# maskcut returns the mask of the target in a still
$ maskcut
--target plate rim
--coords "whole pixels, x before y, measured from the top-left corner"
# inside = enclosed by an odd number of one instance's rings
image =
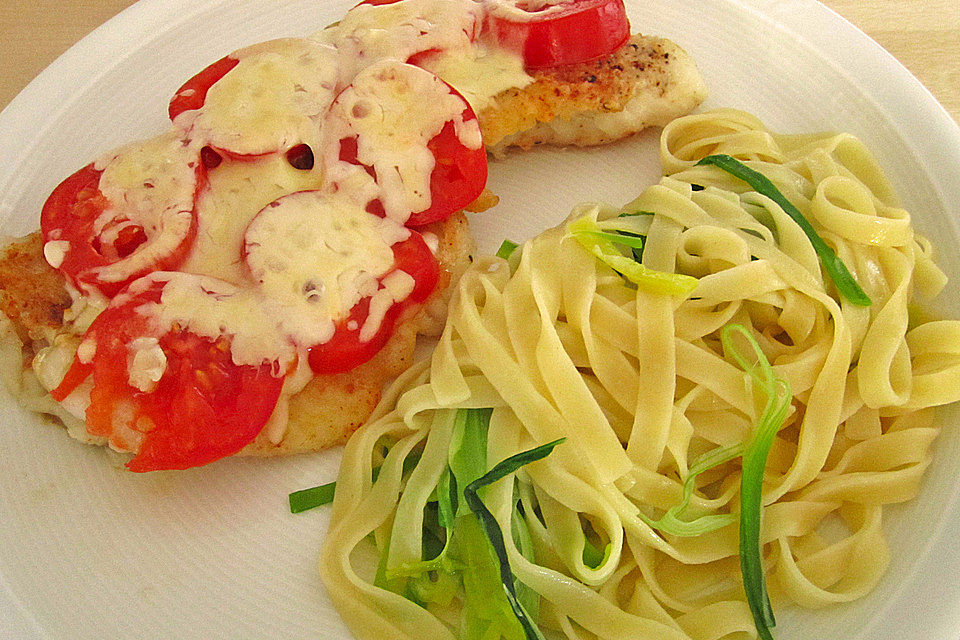
[[[887,120],[896,123],[908,148],[919,157],[926,176],[939,199],[946,205],[955,226],[957,222],[957,207],[948,205],[960,201],[960,125],[939,101],[898,59],[846,18],[817,0],[723,0],[778,26],[824,55],[831,64],[844,59],[842,69],[847,76],[855,76],[854,85],[868,97]],[[215,7],[226,0],[140,0],[93,30],[47,66],[0,112],[0,208],[0,216],[5,208],[3,193],[30,150],[81,93],[75,84],[61,80],[72,76],[81,77],[81,86],[88,86],[109,68],[98,62],[120,59],[144,40],[149,40],[174,17],[178,22]],[[891,596],[898,599],[944,560],[931,557],[934,547],[943,541],[948,521],[960,522],[960,483],[956,483],[948,500],[948,506],[908,575]],[[45,638],[49,636],[21,602],[6,578],[0,573],[0,609],[7,623],[0,631],[2,638]],[[928,604],[916,609],[936,620],[937,628],[945,631],[960,628],[960,585],[953,586],[953,608]],[[884,607],[872,621],[869,628],[898,624],[891,607]],[[960,567],[960,545],[954,545],[949,565]],[[954,170],[930,171],[936,165]]]

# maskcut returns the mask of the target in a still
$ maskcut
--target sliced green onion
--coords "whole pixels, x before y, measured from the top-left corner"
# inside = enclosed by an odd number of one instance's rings
[[[505,260],[509,258],[518,247],[518,244],[509,240],[504,240],[495,255],[500,258]]]
[[[590,217],[584,216],[568,224],[567,230],[586,250],[642,289],[654,293],[687,296],[697,287],[697,279],[687,275],[667,273],[649,269],[639,262],[625,256],[616,249],[615,242],[598,235],[604,233]],[[628,236],[618,236],[618,244],[627,244]]]
[[[478,495],[478,491],[483,487],[491,484],[513,473],[525,465],[542,459],[549,455],[557,445],[562,443],[564,438],[512,456],[499,463],[488,472],[468,485],[464,489],[464,497],[470,509],[479,517],[480,523],[495,552],[500,564],[500,577],[507,600],[520,623],[528,640],[544,640],[543,635],[518,600],[514,576],[510,568],[505,545],[500,527],[492,513],[488,510]]]
[[[761,640],[773,640],[770,630],[776,623],[767,592],[760,543],[762,504],[762,485],[767,459],[775,437],[785,421],[791,405],[792,395],[789,384],[777,376],[753,336],[741,324],[725,326],[721,333],[721,338],[725,351],[731,354],[738,363],[767,397],[767,401],[756,426],[755,433],[743,456],[740,492],[740,536],[739,553],[745,593]],[[746,338],[754,353],[756,362],[748,362],[733,344],[733,332],[739,333]]]
[[[315,487],[297,491],[289,494],[289,504],[291,513],[299,513],[324,505],[332,503],[335,495],[336,482],[333,482]]]
[[[691,521],[682,520],[680,517],[689,504],[695,485],[696,478],[702,473],[742,455],[744,450],[743,444],[716,449],[698,458],[691,466],[683,483],[681,501],[667,510],[659,520],[653,520],[640,512],[639,517],[649,526],[666,533],[681,537],[693,537],[705,534],[732,523],[736,520],[734,514],[714,514],[702,516]]]
[[[748,167],[731,156],[723,154],[706,156],[696,165],[713,165],[737,178],[746,182],[757,192],[776,202],[802,229],[812,244],[828,275],[837,287],[838,291],[852,303],[859,306],[869,306],[871,301],[843,262],[815,230],[812,225],[802,214],[777,188],[766,176]]]

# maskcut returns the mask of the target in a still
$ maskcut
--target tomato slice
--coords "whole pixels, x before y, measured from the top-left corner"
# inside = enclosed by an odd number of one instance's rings
[[[171,121],[176,119],[180,114],[186,111],[197,110],[203,106],[209,89],[239,63],[239,58],[228,55],[210,65],[185,82],[177,91],[171,100],[168,107],[168,114]]]
[[[152,271],[176,269],[185,259],[197,234],[196,201],[206,185],[206,169],[195,153],[192,159],[172,160],[156,173],[140,175],[122,169],[118,173],[137,177],[130,186],[115,183],[111,188],[116,205],[101,189],[106,169],[101,170],[90,164],[73,174],[56,187],[44,204],[41,214],[41,226],[47,259],[80,291],[97,290],[110,298],[132,281]],[[164,181],[183,184],[177,195],[165,196]],[[184,165],[173,168],[181,160]]]
[[[415,284],[412,292],[401,302],[394,304],[385,314],[374,336],[365,340],[361,339],[361,330],[370,313],[371,297],[366,297],[350,310],[350,314],[337,324],[333,337],[329,341],[309,348],[308,360],[312,370],[318,374],[333,374],[349,371],[373,358],[383,347],[392,335],[396,321],[404,310],[413,305],[423,303],[437,287],[440,271],[437,260],[419,233],[412,232],[407,240],[394,244],[392,248],[396,263],[393,271],[404,271],[414,279]]]
[[[575,0],[544,6],[543,2],[535,2],[520,0],[502,0],[488,9],[483,32],[500,45],[522,54],[525,65],[529,68],[547,68],[593,60],[604,56],[620,48],[630,36],[630,27],[623,0]]]
[[[51,395],[61,401],[89,375],[94,377],[86,417],[89,433],[108,438],[112,447],[137,454],[126,465],[135,472],[186,468],[203,465],[239,451],[258,435],[274,410],[285,379],[274,375],[275,362],[255,366],[234,364],[231,354],[232,337],[222,336],[212,339],[175,326],[163,330],[137,307],[159,302],[165,283],[148,277],[133,284],[96,318],[85,335],[82,345],[91,346],[86,363],[78,355],[63,382]],[[145,382],[135,380],[133,370],[142,354],[148,365],[159,366]],[[171,277],[197,278],[186,274],[165,274]]]
[[[445,219],[453,213],[466,207],[480,196],[486,184],[488,172],[486,151],[479,139],[474,143],[464,131],[478,126],[476,114],[457,90],[430,72],[410,64],[395,63],[367,69],[335,99],[327,121],[339,139],[334,153],[326,156],[328,167],[335,156],[337,162],[360,166],[375,182],[381,194],[365,204],[369,211],[384,215],[388,198],[398,204],[404,190],[420,193],[420,170],[415,167],[416,147],[424,148],[421,134],[412,123],[423,123],[423,101],[450,99],[458,103],[459,112],[434,130],[438,132],[426,141],[426,149],[433,157],[433,167],[427,181],[429,188],[429,204],[412,206],[404,200],[407,226],[417,227]],[[379,118],[385,112],[395,119],[384,126],[385,134],[365,122],[367,113],[377,113]],[[433,95],[410,97],[413,91],[426,91]],[[381,90],[378,85],[389,85],[390,89]],[[391,149],[398,141],[405,146]],[[390,78],[385,83],[378,74]],[[344,172],[329,172],[336,176]],[[365,145],[368,153],[362,156]]]

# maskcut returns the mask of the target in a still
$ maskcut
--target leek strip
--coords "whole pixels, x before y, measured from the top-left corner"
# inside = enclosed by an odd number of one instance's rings
[[[300,513],[318,507],[333,503],[337,483],[335,481],[326,484],[290,493],[288,499],[291,513]],[[420,453],[415,451],[404,460],[402,473],[407,474],[417,465],[420,459]],[[372,468],[372,480],[376,483],[380,470],[380,466]]]
[[[488,472],[468,485],[464,489],[464,498],[469,507],[478,517],[483,530],[486,534],[499,560],[501,581],[505,595],[528,640],[544,640],[543,635],[529,616],[518,599],[514,576],[511,570],[501,529],[495,517],[486,507],[477,492],[483,487],[493,483],[513,473],[525,465],[542,459],[549,455],[555,447],[566,439],[560,439],[555,441],[512,456],[499,463]]]
[[[791,406],[792,395],[789,384],[776,376],[775,372],[754,338],[743,326],[734,324],[724,327],[720,335],[725,351],[731,355],[768,398],[755,430],[755,434],[743,455],[740,498],[740,561],[745,593],[761,640],[773,640],[770,630],[776,623],[767,591],[760,545],[760,537],[762,506],[762,486],[767,459],[776,434],[782,426]],[[750,363],[742,356],[733,343],[733,332],[738,332],[746,338],[754,352],[756,363]]]
[[[691,521],[683,521],[680,517],[689,504],[694,490],[696,478],[702,473],[742,455],[744,451],[744,445],[734,445],[734,446],[719,448],[705,454],[696,460],[690,468],[682,486],[682,494],[681,501],[667,510],[660,519],[654,520],[640,512],[639,517],[649,526],[665,533],[681,537],[693,537],[705,534],[732,523],[736,518],[731,514],[722,514],[706,515]]]
[[[509,240],[504,240],[495,255],[500,258],[506,260],[510,258],[510,257],[518,247],[518,244]]]
[[[634,259],[625,256],[616,249],[615,242],[603,237],[611,235],[601,231],[594,220],[586,216],[567,224],[567,232],[589,252],[613,269],[645,291],[659,294],[687,296],[697,287],[697,279],[686,275],[662,272],[650,269]],[[632,236],[616,236],[616,243],[628,245]]]
[[[800,227],[808,237],[830,278],[834,283],[841,295],[857,306],[869,306],[871,301],[833,249],[827,244],[803,215],[779,190],[766,176],[748,167],[731,156],[723,154],[706,156],[696,165],[712,165],[749,184],[756,192],[769,198],[778,204]]]

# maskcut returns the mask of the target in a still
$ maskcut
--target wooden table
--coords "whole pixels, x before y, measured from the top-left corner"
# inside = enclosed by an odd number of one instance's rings
[[[960,123],[960,0],[823,0],[826,4],[858,26],[888,50],[925,84],[954,117]],[[90,31],[123,9],[133,4],[133,0],[2,0],[0,7],[0,33],[9,34],[0,43],[0,107],[4,106],[36,75],[57,56]]]

